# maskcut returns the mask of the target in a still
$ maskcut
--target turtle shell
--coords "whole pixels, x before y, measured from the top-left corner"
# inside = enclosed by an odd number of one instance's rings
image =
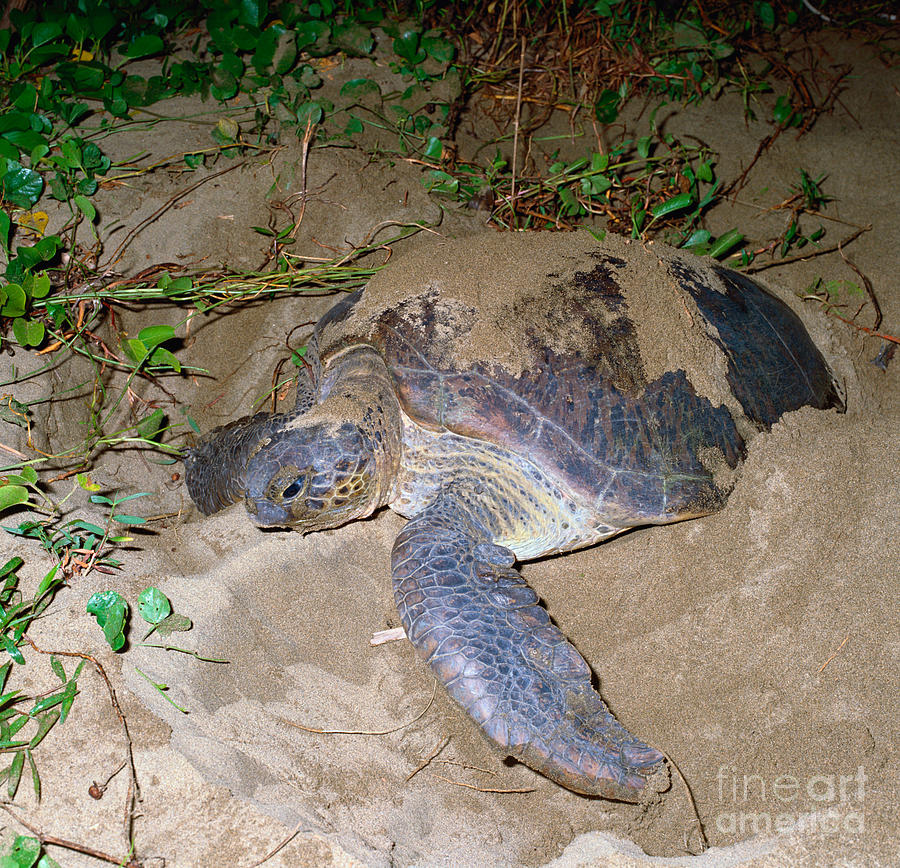
[[[490,234],[426,244],[396,260],[363,291],[343,300],[318,324],[317,337],[321,362],[350,345],[369,343],[382,354],[393,377],[400,403],[407,416],[426,428],[485,440],[524,456],[579,495],[599,505],[611,523],[621,526],[670,521],[715,510],[729,491],[749,438],[799,406],[841,407],[841,400],[826,362],[792,309],[748,277],[660,244],[644,244],[611,237],[600,243],[587,233]]]

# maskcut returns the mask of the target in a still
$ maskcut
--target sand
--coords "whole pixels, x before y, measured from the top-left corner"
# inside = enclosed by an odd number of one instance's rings
[[[898,656],[897,434],[900,411],[897,360],[884,371],[870,363],[881,345],[806,303],[803,316],[846,390],[848,413],[799,411],[753,442],[728,506],[713,516],[669,526],[640,529],[588,550],[525,565],[523,574],[594,669],[604,698],[627,727],[668,754],[690,786],[711,849],[703,857],[695,814],[679,777],[661,803],[648,809],[589,799],[562,790],[521,765],[506,765],[440,691],[405,641],[370,648],[371,633],[397,624],[390,591],[389,552],[403,519],[387,511],[344,528],[308,536],[254,529],[239,505],[207,519],[192,507],[174,467],[112,449],[99,459],[92,477],[108,490],[147,491],[145,514],[170,513],[120,555],[125,567],[114,577],[94,573],[65,589],[34,635],[42,644],[94,653],[110,674],[128,719],[143,798],[135,827],[138,852],[148,865],[251,865],[296,828],[300,831],[270,865],[750,865],[892,864],[898,848],[897,697]],[[834,212],[847,222],[874,225],[848,252],[872,281],[884,312],[884,330],[896,334],[900,320],[895,183],[887,183],[900,130],[890,75],[860,42],[830,47],[853,58],[858,70],[841,99],[854,109],[821,118],[810,137],[783,136],[759,162],[738,202],[710,214],[712,227],[751,226],[762,237],[778,231],[785,215],[761,210],[780,201],[801,167],[827,174]],[[188,411],[204,430],[249,412],[268,388],[292,327],[320,316],[332,301],[315,297],[257,301],[222,317],[195,318],[179,358],[210,373],[134,385],[139,398],[160,403],[175,423]],[[204,187],[137,236],[115,268],[126,275],[159,261],[255,268],[262,260],[266,241],[249,227],[265,224],[272,203],[297,191],[299,146],[289,146],[268,162],[255,160]],[[117,776],[100,802],[86,794],[91,780],[105,778],[124,757],[121,730],[98,675],[86,671],[70,722],[54,730],[43,747],[41,804],[22,786],[17,810],[47,832],[121,854],[125,776]],[[309,155],[311,191],[296,249],[321,256],[323,245],[344,250],[382,220],[437,220],[440,207],[423,192],[415,166],[379,168],[358,153],[322,147]],[[83,609],[93,591],[116,587],[132,601],[147,584],[156,584],[195,625],[178,643],[230,662],[204,663],[183,655],[136,647],[114,656]],[[82,435],[91,370],[71,359],[41,377],[8,387],[19,401],[56,396],[34,408],[35,439],[41,448],[60,449]],[[719,171],[726,178],[751,158],[765,126],[735,127],[740,97],[728,97],[667,118],[672,129],[691,130],[722,154]],[[133,226],[197,177],[153,176],[97,196],[103,218]],[[856,279],[836,254],[767,271],[764,278],[790,294],[800,292],[818,275]],[[148,323],[180,322],[182,311],[161,307],[151,311],[120,310],[116,326],[133,334]],[[481,231],[482,216],[450,207],[437,231],[451,236]],[[163,143],[166,153],[204,144],[207,128],[185,122]],[[8,538],[6,548],[27,558],[23,575],[34,581],[48,568],[33,548]],[[152,132],[108,140],[122,155],[153,145]],[[391,731],[383,735],[320,735],[295,727]],[[46,662],[31,654],[26,674],[40,690]],[[161,683],[188,714],[168,705],[138,671]],[[52,848],[66,866],[98,863]],[[38,367],[35,358],[19,353],[12,361],[24,371]],[[3,442],[22,450],[24,441],[7,425]],[[846,226],[828,224],[829,239],[849,234]]]

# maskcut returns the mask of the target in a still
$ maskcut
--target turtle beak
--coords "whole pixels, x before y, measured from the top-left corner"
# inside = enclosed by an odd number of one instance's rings
[[[254,500],[246,499],[245,504],[252,521],[259,527],[288,527],[292,520],[290,512],[280,505],[271,502],[267,500]]]

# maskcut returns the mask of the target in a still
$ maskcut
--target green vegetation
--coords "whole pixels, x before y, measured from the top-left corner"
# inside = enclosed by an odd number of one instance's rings
[[[77,694],[84,656],[71,673],[51,654],[49,664],[59,686],[38,697],[5,686],[26,659],[27,631],[69,579],[119,571],[123,549],[134,540],[122,531],[149,521],[120,508],[148,493],[103,493],[87,474],[101,452],[114,448],[141,449],[159,463],[175,463],[172,433],[194,420],[172,421],[157,407],[136,405],[126,428],[114,421],[136,380],[199,375],[178,356],[192,317],[242,302],[287,293],[355,289],[377,272],[371,253],[422,228],[421,222],[398,227],[396,236],[334,259],[314,260],[292,250],[300,220],[255,229],[272,241],[267,266],[256,272],[178,272],[163,263],[132,276],[108,273],[140,226],[112,245],[95,196],[153,171],[173,169],[202,178],[290,141],[301,143],[304,155],[324,147],[357,148],[388,166],[404,159],[419,167],[422,186],[445,208],[476,207],[499,229],[560,229],[599,224],[636,238],[660,237],[669,243],[744,266],[807,252],[824,237],[825,179],[805,170],[779,206],[790,215],[779,238],[750,240],[747,228],[733,227],[715,236],[703,223],[710,208],[746,183],[717,176],[717,155],[694,140],[671,133],[657,120],[667,110],[734,92],[740,95],[745,120],[765,121],[769,133],[759,152],[784,132],[807,133],[835,100],[836,80],[815,103],[801,68],[792,68],[779,43],[787,28],[814,28],[823,23],[798,5],[779,2],[629,3],[622,0],[558,3],[543,0],[449,4],[428,0],[405,4],[205,0],[200,6],[177,0],[57,0],[11,11],[11,27],[0,30],[0,344],[47,355],[36,377],[73,353],[89,364],[87,421],[81,439],[53,455],[13,453],[0,472],[0,513],[27,513],[2,530],[37,544],[50,565],[30,596],[21,590],[22,557],[10,558],[0,570],[0,643],[8,658],[0,667],[0,746],[13,760],[0,775],[12,800],[25,772],[40,799],[40,779],[34,751],[55,725],[64,723]],[[167,100],[201,95],[216,112],[207,147],[145,164],[143,155],[115,163],[104,150],[113,135],[166,121]],[[87,605],[113,651],[126,650],[131,608],[124,594],[111,589],[92,595]],[[162,304],[182,310],[177,325],[156,323],[102,340],[98,328],[124,306]],[[152,586],[136,598],[138,615],[160,636],[191,627]],[[807,293],[834,313],[866,298],[856,284],[820,280]],[[0,865],[54,865],[35,838],[19,836]],[[31,434],[35,407],[4,393],[0,419]],[[492,133],[476,141],[460,131],[464,115]],[[335,86],[328,73],[334,66],[353,64],[354,76]],[[51,484],[75,474],[69,493],[55,501]],[[37,475],[42,467],[61,474],[52,480]],[[51,233],[48,212],[62,208]],[[149,680],[168,702],[167,686]],[[5,387],[21,381],[15,368]],[[70,517],[76,505],[87,517]]]
[[[30,598],[22,594],[18,573],[24,562],[21,557],[13,557],[0,568],[0,642],[9,658],[0,667],[0,751],[12,754],[11,764],[0,771],[0,781],[5,781],[8,799],[14,799],[27,761],[35,798],[41,800],[41,780],[33,752],[56,724],[65,722],[78,691],[77,681],[83,665],[78,665],[72,674],[68,675],[59,659],[51,654],[50,665],[53,673],[61,683],[59,687],[39,696],[27,696],[18,689],[6,689],[13,663],[24,665],[25,660],[20,649],[26,643],[25,634],[32,622],[46,610],[63,581],[56,565],[46,574]]]

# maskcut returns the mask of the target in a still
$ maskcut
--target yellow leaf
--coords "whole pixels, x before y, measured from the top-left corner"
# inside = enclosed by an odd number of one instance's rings
[[[88,51],[73,49],[72,56],[76,62],[88,62],[94,59],[94,54]]]
[[[35,212],[19,212],[16,216],[16,221],[19,226],[36,231],[40,235],[44,234],[49,221],[48,213],[41,211]]]

